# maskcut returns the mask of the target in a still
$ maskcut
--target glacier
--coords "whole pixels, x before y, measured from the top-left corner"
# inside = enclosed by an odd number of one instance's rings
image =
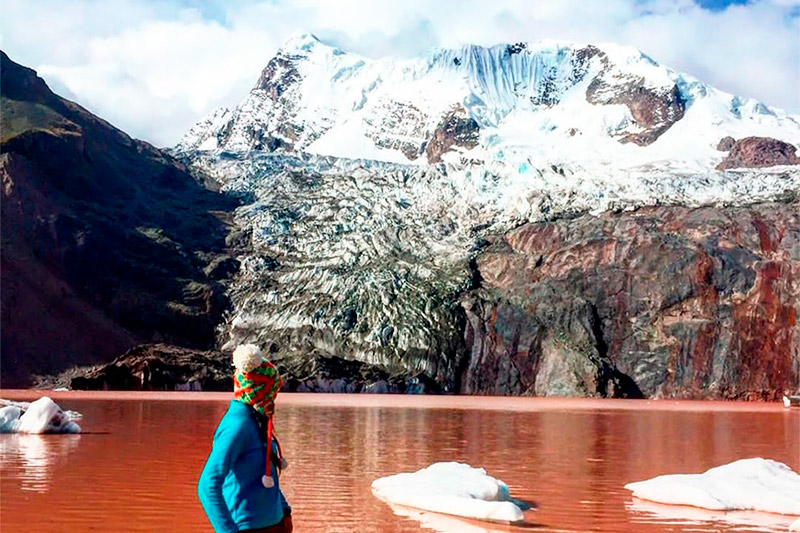
[[[464,350],[463,297],[482,283],[474,263],[479,253],[502,242],[502,235],[521,224],[637,210],[652,206],[731,207],[771,202],[792,202],[800,193],[800,171],[793,165],[715,170],[727,153],[717,149],[722,137],[768,136],[800,144],[800,118],[751,99],[733,96],[660,64],[636,49],[610,44],[595,45],[552,41],[436,49],[420,57],[371,59],[324,44],[310,34],[297,34],[284,44],[263,71],[252,90],[237,107],[218,109],[197,123],[172,151],[196,172],[244,201],[234,214],[233,252],[242,265],[230,292],[233,309],[218,333],[223,350],[244,342],[260,343],[281,354],[330,354],[382,366],[392,372],[424,373],[447,391],[457,390]]]

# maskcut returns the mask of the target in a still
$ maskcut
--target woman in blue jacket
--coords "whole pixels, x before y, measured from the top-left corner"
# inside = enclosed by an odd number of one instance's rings
[[[292,531],[291,509],[280,490],[278,474],[287,464],[273,435],[272,426],[275,398],[282,382],[273,364],[263,359],[260,349],[254,345],[241,345],[235,350],[233,358],[236,369],[234,377],[234,398],[216,430],[211,451],[198,483],[198,494],[202,505],[216,533],[275,533]]]

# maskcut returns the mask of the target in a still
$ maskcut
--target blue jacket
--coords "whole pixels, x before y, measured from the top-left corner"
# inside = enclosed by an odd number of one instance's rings
[[[198,493],[200,501],[216,533],[234,533],[241,530],[262,528],[277,524],[283,519],[285,509],[290,509],[280,490],[275,465],[270,465],[274,486],[268,489],[263,486],[262,477],[266,471],[266,445],[254,410],[246,404],[233,400],[218,426],[214,436],[212,449],[198,482]],[[273,441],[272,453],[277,455],[277,448]]]

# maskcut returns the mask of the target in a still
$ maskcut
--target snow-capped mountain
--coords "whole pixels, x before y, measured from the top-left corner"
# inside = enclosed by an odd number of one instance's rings
[[[249,200],[234,215],[241,267],[231,290],[232,312],[221,332],[221,343],[258,342],[278,355],[300,359],[332,355],[378,365],[396,372],[421,373],[443,390],[521,394],[653,395],[734,397],[760,387],[756,397],[768,397],[798,374],[783,368],[796,357],[800,327],[793,318],[799,288],[784,272],[797,272],[797,200],[800,196],[800,169],[795,147],[800,141],[800,119],[752,100],[732,96],[658,64],[637,50],[611,45],[579,45],[551,42],[435,50],[420,58],[374,60],[344,52],[303,33],[289,40],[264,69],[255,87],[237,108],[216,110],[191,129],[175,149],[192,168]],[[740,381],[739,375],[765,376],[756,361],[777,360],[768,383]]]
[[[605,44],[597,46],[548,41],[484,47],[468,45],[456,50],[434,49],[423,57],[408,59],[369,59],[322,43],[309,33],[290,38],[267,65],[251,92],[236,109],[217,109],[191,129],[176,147],[181,150],[297,152],[410,164],[446,162],[458,165],[473,163],[498,164],[516,170],[522,165],[544,168],[554,165],[576,171],[610,172],[626,169],[656,168],[693,172],[708,170],[718,165],[727,154],[717,149],[722,138],[769,137],[795,144],[800,143],[800,118],[750,99],[733,96],[657,63],[634,48]]]

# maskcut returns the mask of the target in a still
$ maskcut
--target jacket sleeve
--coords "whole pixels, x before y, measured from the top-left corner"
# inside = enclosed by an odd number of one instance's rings
[[[198,495],[203,508],[216,533],[234,533],[239,530],[232,518],[222,492],[223,483],[235,460],[241,453],[244,439],[239,438],[239,431],[234,427],[221,425],[214,438],[212,449],[198,482]]]

